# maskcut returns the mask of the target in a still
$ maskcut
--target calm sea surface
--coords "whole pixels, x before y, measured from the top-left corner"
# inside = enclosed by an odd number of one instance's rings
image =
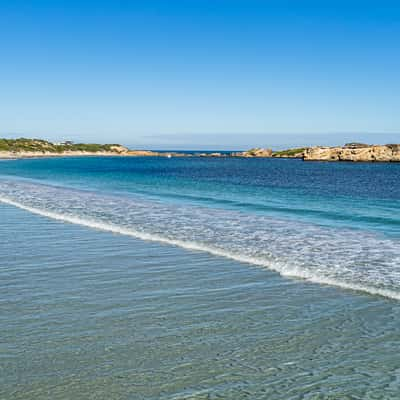
[[[305,163],[299,160],[259,159],[142,158],[105,158],[95,157],[0,161],[0,399],[400,399],[400,164]]]

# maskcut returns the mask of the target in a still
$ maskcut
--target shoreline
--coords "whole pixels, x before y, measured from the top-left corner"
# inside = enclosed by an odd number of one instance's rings
[[[216,153],[173,153],[163,152],[141,151],[135,151],[124,153],[105,153],[101,152],[85,153],[80,152],[72,153],[71,152],[65,153],[27,153],[0,152],[0,161],[4,161],[34,159],[59,158],[72,158],[77,157],[81,158],[88,157],[131,157],[135,158],[146,157],[175,158],[235,158],[246,159],[250,158],[287,159],[296,159],[307,162],[323,162],[334,163],[338,162],[359,163],[400,163],[400,154],[393,157],[384,157],[380,158],[369,155],[369,157],[360,157],[354,153],[344,157],[333,156],[329,153],[322,156],[317,154],[309,154],[305,156],[277,155],[273,154],[270,156],[253,156],[234,154]]]
[[[172,151],[133,150],[118,144],[89,144],[81,143],[75,144],[71,142],[59,143],[53,143],[39,139],[21,139],[0,139],[0,160],[7,160],[68,157],[162,157],[166,158],[179,157],[222,158],[291,158],[300,159],[304,161],[351,162],[400,162],[400,144],[372,145],[360,143],[349,143],[342,146],[331,147],[325,146],[316,146],[297,148],[291,148],[284,150],[274,151],[270,148],[254,148],[243,151],[219,152],[211,151],[207,152],[195,151],[186,152]]]
[[[56,394],[60,399],[85,398],[95,395],[99,398],[132,396],[132,378],[137,384],[134,389],[137,398],[186,397],[189,390],[197,391],[195,384],[187,385],[201,375],[202,382],[213,382],[213,392],[221,398],[240,398],[245,390],[234,381],[227,386],[227,377],[245,377],[253,399],[264,399],[266,385],[277,390],[288,391],[302,393],[316,383],[311,395],[318,395],[322,375],[354,367],[344,385],[337,389],[338,397],[354,392],[354,387],[368,388],[368,392],[379,398],[392,393],[381,386],[391,383],[396,375],[397,355],[393,338],[399,328],[397,302],[388,299],[316,284],[310,284],[282,277],[263,268],[255,268],[230,260],[139,240],[70,224],[63,224],[11,207],[1,207],[2,221],[0,235],[4,248],[2,262],[10,268],[3,268],[1,278],[6,287],[17,289],[4,291],[3,299],[13,306],[12,311],[4,314],[2,342],[6,348],[19,350],[4,355],[8,368],[4,369],[2,391],[4,398],[44,398],[43,393]],[[304,381],[304,368],[323,372],[314,374]],[[21,301],[15,302],[15,290],[26,286],[33,290],[20,290]],[[363,330],[375,335],[360,335],[360,320],[364,321]],[[196,369],[188,367],[188,357],[196,362]],[[287,343],[292,338],[284,353],[278,343]],[[156,369],[149,368],[149,362],[158,365]],[[169,279],[160,279],[160,271],[165,275]],[[40,369],[25,367],[40,364]],[[19,256],[10,259],[10,251]],[[16,374],[25,378],[16,382]],[[37,262],[32,263],[32,250]],[[93,318],[102,315],[106,312],[106,318]],[[357,374],[359,367],[366,374]],[[325,349],[339,349],[340,353]],[[102,379],[93,379],[97,373]],[[356,394],[364,395],[361,388]],[[373,347],[374,352],[364,350]],[[272,361],[266,366],[265,359]],[[167,380],[174,382],[168,387]]]
[[[22,153],[9,153],[5,154],[2,152],[0,152],[0,160],[12,160],[27,159],[50,158],[57,158],[80,157],[94,157],[98,156],[105,157],[137,157],[141,155],[130,154],[112,153],[103,153],[99,152],[95,153],[51,153],[28,153],[30,154]]]

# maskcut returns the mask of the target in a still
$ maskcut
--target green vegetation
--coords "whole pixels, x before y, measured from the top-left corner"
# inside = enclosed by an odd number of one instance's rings
[[[289,149],[281,151],[274,152],[273,155],[276,156],[280,156],[285,157],[285,156],[289,157],[293,157],[304,152],[307,149],[305,148],[296,148],[292,149]]]
[[[248,154],[252,156],[255,156],[260,149],[258,148],[253,148],[245,152]]]
[[[102,152],[117,152],[116,147],[121,147],[117,144],[92,144],[78,143],[76,144],[69,142],[59,144],[55,144],[41,139],[28,139],[24,138],[12,139],[0,139],[0,151],[17,152],[41,152],[62,153],[68,151]]]

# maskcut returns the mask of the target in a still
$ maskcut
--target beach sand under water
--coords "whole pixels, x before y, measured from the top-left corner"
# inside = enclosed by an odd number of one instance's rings
[[[1,220],[0,231],[1,332],[0,397],[6,399],[207,399],[211,398],[254,399],[325,399],[397,399],[400,391],[398,346],[400,323],[400,305],[398,301],[282,277],[268,270],[210,255],[55,221],[6,205],[0,205]]]

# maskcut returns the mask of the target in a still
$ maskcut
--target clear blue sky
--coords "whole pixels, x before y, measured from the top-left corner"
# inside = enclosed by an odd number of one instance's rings
[[[56,140],[66,138],[89,141],[116,142],[148,147],[244,147],[248,145],[266,145],[270,137],[285,145],[309,140],[315,134],[333,143],[349,138],[359,139],[365,133],[380,133],[376,140],[392,141],[400,131],[400,1],[257,1],[253,0],[119,1],[36,1],[0,0],[0,135],[37,136]]]

